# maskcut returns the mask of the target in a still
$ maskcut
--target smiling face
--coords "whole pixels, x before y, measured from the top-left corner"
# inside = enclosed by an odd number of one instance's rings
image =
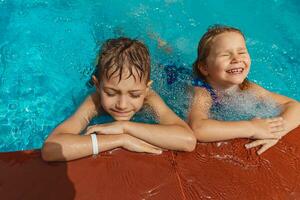
[[[103,76],[100,85],[98,81],[94,76],[94,80],[97,90],[100,95],[101,105],[104,111],[111,115],[115,120],[120,121],[126,121],[130,120],[135,113],[141,109],[144,103],[145,98],[149,89],[150,84],[144,79],[141,80],[134,77],[137,77],[136,71],[129,76],[130,72],[126,70],[122,72],[122,77],[120,80],[118,75],[113,76],[108,79]]]
[[[217,88],[227,89],[232,87],[237,86],[243,82],[247,76],[249,72],[251,62],[250,57],[247,50],[244,38],[240,33],[232,31],[222,33],[213,38],[210,48],[209,53],[204,63],[198,66],[200,71],[205,77],[208,83],[212,85],[212,87]]]

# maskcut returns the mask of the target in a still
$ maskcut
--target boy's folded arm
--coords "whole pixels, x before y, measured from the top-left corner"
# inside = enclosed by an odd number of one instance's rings
[[[42,158],[46,161],[67,161],[77,159],[88,156],[92,155],[93,150],[92,147],[92,143],[90,135],[78,135],[74,134],[65,133],[61,134],[57,134],[55,140],[51,140],[44,143],[42,150]],[[101,152],[120,147],[123,145],[122,135],[97,135],[98,145],[99,152]]]
[[[88,156],[92,155],[93,151],[93,146],[92,142],[91,135],[82,135],[71,133],[67,133],[67,129],[62,129],[65,127],[58,127],[49,138],[45,143],[42,149],[42,156],[44,160],[49,161],[65,161],[77,159]],[[97,139],[98,147],[98,151],[102,152],[120,147],[124,148],[131,151],[151,153],[160,153],[159,149],[137,138],[124,134],[114,134],[110,135],[96,135]]]
[[[93,94],[88,96],[85,100],[73,115],[65,121],[55,128],[46,140],[41,150],[42,158],[47,161],[61,161],[77,159],[83,157],[88,156],[92,154],[92,149],[91,136],[87,135],[79,135],[85,129],[89,122],[97,113],[97,106],[94,100]],[[100,147],[101,145],[100,151],[104,151],[118,147],[121,145],[121,139],[119,135],[113,135],[111,136],[98,136],[103,138],[99,138],[98,143]]]
[[[147,98],[147,104],[153,109],[159,120],[159,124],[152,124],[129,122],[125,122],[124,128],[126,133],[141,139],[153,145],[166,149],[174,150],[191,151],[195,148],[196,140],[191,130],[187,124],[174,113],[153,90]]]
[[[196,144],[196,140],[191,131],[179,125],[171,124],[173,125],[153,124],[140,123],[130,122],[125,122],[125,130],[126,134],[128,134],[138,138],[146,142],[161,148],[166,149],[172,150],[189,151],[193,151]]]

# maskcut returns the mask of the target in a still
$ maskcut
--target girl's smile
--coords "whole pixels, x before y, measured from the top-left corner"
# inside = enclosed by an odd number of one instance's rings
[[[201,72],[205,75],[208,82],[212,87],[216,88],[220,88],[227,89],[231,87],[236,86],[240,84],[244,81],[247,76],[249,72],[251,62],[246,46],[244,38],[240,33],[234,32],[225,32],[215,37],[212,42],[208,57],[207,57],[205,65],[200,67]]]

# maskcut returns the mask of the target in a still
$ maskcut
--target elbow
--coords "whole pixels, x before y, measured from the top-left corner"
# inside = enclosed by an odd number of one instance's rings
[[[185,149],[184,150],[188,152],[191,152],[195,149],[197,141],[195,137],[193,136],[191,137],[188,139],[187,138],[187,143]]]
[[[184,151],[188,152],[192,152],[195,148],[197,143],[197,140],[192,131],[190,135],[189,133],[189,136],[185,138],[185,144],[183,150]]]
[[[63,161],[62,156],[61,156],[62,154],[60,145],[55,143],[45,142],[41,150],[41,156],[43,160],[48,162],[55,161]],[[59,155],[60,153],[61,155]]]
[[[41,150],[41,156],[43,160],[48,162],[49,161],[53,161],[53,157],[51,155],[51,149],[50,144],[46,143],[45,142]]]

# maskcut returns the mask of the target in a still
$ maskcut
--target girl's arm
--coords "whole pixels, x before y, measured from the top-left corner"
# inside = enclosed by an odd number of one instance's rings
[[[283,122],[284,128],[280,133],[280,136],[283,136],[295,128],[299,127],[300,121],[300,115],[299,117],[300,109],[300,105],[298,101],[289,98],[275,93],[270,92],[259,86],[255,84],[253,84],[253,88],[257,91],[258,91],[258,95],[262,97],[263,98],[270,97],[282,106],[283,110],[281,114],[279,115],[283,118]],[[252,142],[245,145],[248,149],[259,146],[263,146],[256,153],[261,154],[266,151],[273,146],[277,144],[278,140],[279,139],[264,139],[262,140],[257,140]]]
[[[69,118],[58,126],[53,131],[46,140],[41,150],[42,158],[47,161],[65,161],[72,160],[92,155],[92,144],[90,135],[79,135],[87,126],[92,118],[98,114],[97,111],[98,110],[97,105],[99,105],[98,98],[96,93],[94,93],[86,98],[86,99],[74,114]],[[120,134],[118,135],[97,135],[99,152],[105,151],[119,147],[123,147],[133,151],[155,153],[160,153],[160,150],[144,142],[137,139],[124,134]]]
[[[269,91],[255,84],[253,84],[254,89],[259,92],[258,95],[259,95],[263,98],[266,97],[270,97],[282,106],[283,111],[280,115],[283,119],[284,125],[284,129],[282,135],[282,136],[286,134],[300,125],[300,104],[299,102],[295,100],[282,95],[277,94]]]
[[[112,123],[109,125],[97,125],[89,128],[87,133],[98,132],[104,134],[110,134],[114,132],[118,133],[121,129],[122,132],[140,139],[145,141],[151,144],[165,149],[187,151],[191,151],[195,148],[196,140],[191,130],[186,123],[175,114],[164,102],[153,90],[147,97],[146,103],[150,105],[156,114],[159,120],[159,124],[151,124],[122,121]]]
[[[196,136],[199,141],[206,142],[210,142],[226,140],[237,138],[254,138],[258,139],[273,138],[278,138],[277,132],[279,131],[276,125],[280,124],[281,118],[265,119],[255,119],[248,121],[221,121],[210,119],[208,117],[209,111],[212,104],[212,100],[210,95],[208,91],[202,88],[195,88],[195,93],[189,117],[189,123]]]

